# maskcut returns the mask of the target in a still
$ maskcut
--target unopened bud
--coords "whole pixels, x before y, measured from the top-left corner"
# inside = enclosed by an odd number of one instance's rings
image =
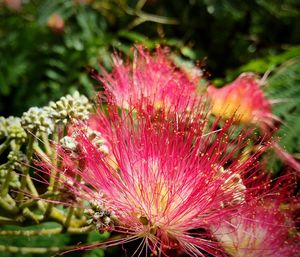
[[[74,152],[77,150],[78,143],[76,142],[74,138],[68,136],[64,136],[66,137],[63,137],[60,141],[61,144],[64,149],[67,150]]]

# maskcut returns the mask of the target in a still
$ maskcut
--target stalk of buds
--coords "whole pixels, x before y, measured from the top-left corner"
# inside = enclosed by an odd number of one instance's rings
[[[37,183],[46,178],[33,175],[33,177],[29,176],[31,167],[34,165],[31,161],[34,156],[38,156],[45,162],[51,162],[52,167],[57,157],[56,150],[50,146],[55,145],[54,139],[57,144],[60,140],[64,142],[62,131],[67,131],[69,127],[65,126],[79,119],[82,123],[87,118],[92,106],[86,97],[76,92],[72,95],[67,95],[56,102],[52,102],[47,106],[42,108],[34,107],[23,113],[22,118],[12,117],[5,118],[0,116],[0,155],[1,159],[0,168],[0,210],[5,220],[0,222],[13,222],[21,225],[51,220],[55,220],[65,226],[65,224],[68,214],[59,212],[53,204],[42,200],[44,194],[48,200],[53,200],[58,199],[57,192],[61,188],[61,194],[66,196],[66,188],[56,184],[54,187],[46,189],[44,184]],[[70,223],[71,228],[74,221],[79,222],[73,215],[70,215]],[[51,174],[49,179],[54,182],[55,174]],[[68,202],[73,204],[76,202],[76,198],[69,196],[74,199]],[[81,220],[83,226],[85,218],[81,215]],[[99,140],[98,137],[94,136],[95,141]],[[103,144],[102,149],[108,150]],[[70,143],[66,143],[70,148]],[[58,161],[55,165],[60,165]]]

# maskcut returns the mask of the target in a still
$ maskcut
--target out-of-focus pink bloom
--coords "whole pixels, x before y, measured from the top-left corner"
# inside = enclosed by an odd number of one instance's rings
[[[275,121],[279,119],[271,112],[271,104],[268,99],[266,99],[260,87],[260,82],[255,74],[251,73],[244,73],[231,83],[219,89],[218,89],[213,86],[208,86],[208,94],[211,98],[212,113],[218,116],[222,116],[226,118],[232,117],[234,114],[239,122],[247,124],[254,124],[264,129],[273,128]]]
[[[55,33],[62,33],[64,30],[65,24],[63,19],[60,14],[57,13],[53,13],[48,19],[47,23],[49,28]]]
[[[179,111],[185,110],[189,108],[188,104],[192,98],[196,98],[196,93],[197,85],[199,81],[200,77],[191,76],[179,68],[175,66],[166,53],[160,48],[152,55],[141,46],[137,46],[133,52],[133,61],[124,62],[118,55],[113,56],[113,71],[109,75],[103,68],[103,76],[95,75],[96,79],[102,82],[105,88],[109,93],[114,101],[120,106],[124,108],[134,107],[141,110],[157,110],[165,107],[169,108],[171,107]]]
[[[291,210],[283,210],[282,205],[277,199],[270,200],[269,200],[250,205],[242,208],[236,216],[228,220],[225,220],[215,227],[214,234],[229,255],[233,257],[281,257],[300,256],[300,238],[296,230],[295,225],[292,220]]]
[[[280,120],[273,114],[272,114],[270,101],[264,96],[263,92],[260,88],[260,82],[255,74],[251,73],[243,73],[234,81],[230,84],[218,89],[213,86],[208,86],[208,94],[211,99],[211,111],[214,115],[223,117],[226,119],[235,116],[237,122],[245,124],[253,124],[261,128],[263,133],[269,134],[275,127],[275,122]],[[274,148],[280,158],[288,164],[295,170],[300,171],[300,164],[288,153],[277,144],[276,144]]]
[[[16,11],[20,11],[22,7],[22,0],[4,0],[3,3],[8,7],[11,9],[15,10]]]
[[[93,203],[97,203],[113,213],[114,219],[118,221],[113,225],[108,224],[102,229],[108,229],[128,235],[118,243],[141,239],[141,244],[136,251],[136,255],[140,254],[142,250],[147,251],[159,256],[171,256],[168,251],[176,249],[183,251],[191,256],[204,256],[208,253],[214,256],[220,256],[219,245],[210,237],[209,226],[216,225],[225,217],[233,215],[240,206],[244,204],[246,190],[252,190],[243,185],[253,178],[247,175],[251,169],[256,169],[254,157],[240,163],[235,155],[244,145],[246,141],[243,135],[237,139],[234,149],[229,150],[230,140],[230,122],[225,123],[223,127],[217,130],[215,123],[209,131],[205,131],[206,125],[206,116],[199,111],[192,117],[184,114],[174,114],[174,120],[169,114],[167,119],[161,119],[153,120],[152,114],[144,115],[142,119],[136,119],[133,111],[118,113],[118,108],[108,108],[109,118],[100,113],[98,119],[94,117],[93,122],[98,124],[102,136],[106,139],[111,151],[113,164],[104,156],[85,134],[78,131],[77,140],[82,149],[81,156],[85,161],[84,170],[74,170],[83,180],[80,184],[75,180],[70,189],[78,195]],[[162,111],[159,115],[164,116]]]

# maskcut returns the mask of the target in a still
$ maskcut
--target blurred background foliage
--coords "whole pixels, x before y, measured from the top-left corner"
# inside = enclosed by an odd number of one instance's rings
[[[269,1],[265,0],[233,1],[229,0],[220,1],[212,0],[166,1],[150,0],[54,0],[2,0],[0,6],[0,113],[5,116],[10,115],[19,115],[31,106],[44,105],[51,99],[56,99],[76,89],[85,94],[92,95],[95,83],[90,79],[86,70],[90,67],[97,68],[99,62],[109,69],[111,54],[115,49],[126,53],[134,43],[142,43],[151,49],[157,44],[169,45],[182,57],[194,61],[204,62],[206,68],[213,79],[222,78],[216,82],[222,84],[225,78],[229,80],[242,70],[252,70],[262,73],[281,64],[289,58],[299,55],[300,31],[300,3],[296,0]]]

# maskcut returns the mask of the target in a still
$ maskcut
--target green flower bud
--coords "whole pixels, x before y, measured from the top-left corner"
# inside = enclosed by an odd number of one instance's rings
[[[90,112],[92,109],[92,105],[89,101],[87,97],[83,95],[80,95],[77,91],[72,95],[67,95],[60,98],[61,99],[55,102],[51,101],[48,105],[47,110],[52,118],[54,119],[56,123],[62,122],[63,124],[67,124],[70,120],[74,119],[79,120],[84,120],[88,119]]]
[[[78,144],[75,140],[74,138],[68,136],[64,136],[66,137],[63,137],[60,141],[61,144],[64,149],[69,151],[74,152],[77,150]]]
[[[26,155],[23,152],[19,151],[10,151],[10,152],[7,157],[8,159],[8,163],[10,167],[14,170],[21,171],[25,168],[26,168],[26,164],[28,164],[28,160]]]
[[[15,140],[17,144],[21,144],[25,142],[27,137],[27,135],[23,128],[22,127],[20,122],[20,118],[11,116],[7,118],[1,117],[0,118],[0,138],[6,137],[11,139]]]
[[[104,206],[100,205],[95,202],[90,204],[91,206],[91,208],[90,209],[86,209],[84,212],[87,217],[87,220],[88,224],[92,224],[99,230],[106,227],[110,227],[114,225],[114,222],[116,219],[112,212],[105,209]]]
[[[47,134],[51,134],[54,128],[54,124],[52,120],[49,116],[49,115],[48,111],[44,108],[32,107],[26,112],[24,112],[21,118],[21,123],[24,128],[31,131],[36,129],[37,131],[46,132]]]
[[[0,168],[0,185],[3,185],[5,183],[7,176],[8,172],[11,172],[10,177],[9,186],[15,188],[19,188],[21,185],[20,181],[19,176],[15,171],[13,171],[9,164],[5,165],[2,165]]]

